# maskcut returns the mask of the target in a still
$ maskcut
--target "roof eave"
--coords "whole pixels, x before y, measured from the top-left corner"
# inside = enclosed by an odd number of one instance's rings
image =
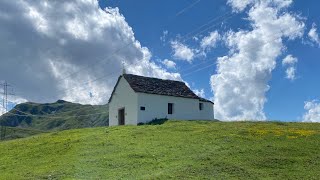
[[[110,97],[108,101],[109,104],[111,101],[116,88],[117,87],[122,76],[121,74],[118,78],[118,79],[114,87]]]
[[[204,99],[189,97],[181,96],[167,95],[162,94],[152,93],[145,92],[135,91],[137,93],[147,94],[156,95],[162,96],[177,97],[182,98],[193,99],[198,100],[202,102],[206,102],[214,104],[215,103],[211,101],[206,99],[202,100]]]

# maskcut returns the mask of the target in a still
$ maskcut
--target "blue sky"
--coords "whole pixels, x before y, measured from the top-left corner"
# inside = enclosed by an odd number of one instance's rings
[[[34,1],[0,1],[0,8],[0,63],[0,81],[7,81],[14,89],[16,96],[9,99],[12,104],[28,101],[41,102],[53,102],[59,99],[85,104],[106,104],[117,78],[122,72],[123,62],[128,73],[185,81],[199,95],[215,101],[215,116],[223,120],[246,120],[251,119],[260,120],[305,121],[320,122],[320,86],[318,82],[320,61],[320,40],[319,35],[320,13],[318,9],[320,2],[315,0],[221,0],[137,1],[104,0],[66,1],[51,0],[38,2]]]
[[[174,60],[172,49],[170,45],[170,39],[175,39],[178,35],[183,36],[195,30],[200,26],[207,23],[214,18],[221,16],[227,13],[232,13],[232,8],[223,0],[212,1],[208,0],[193,1],[189,0],[173,1],[124,1],[112,0],[110,1],[100,1],[101,7],[111,6],[112,7],[118,7],[128,23],[132,27],[136,37],[143,45],[149,48],[155,58],[164,59],[173,59],[177,65],[176,71],[181,72],[182,78],[191,84],[193,88],[204,89],[206,98],[212,97],[212,91],[209,83],[210,77],[216,70],[216,66],[209,67],[188,76],[183,75],[189,72],[196,70],[216,62],[217,57],[223,56],[229,54],[224,45],[220,45],[204,57],[197,58],[191,63],[184,61]],[[266,93],[267,101],[264,108],[265,113],[268,119],[289,121],[301,119],[304,112],[304,102],[316,99],[320,97],[320,86],[318,78],[320,75],[319,66],[320,68],[320,52],[317,45],[310,45],[308,38],[305,34],[301,39],[285,42],[287,48],[284,53],[277,58],[277,67],[273,70],[271,79],[269,82],[270,90]],[[315,0],[308,1],[296,0],[288,10],[304,18],[306,32],[311,28],[313,23],[320,24],[320,12],[318,9],[320,2]],[[207,36],[211,31],[216,30],[221,33],[229,30],[246,29],[251,29],[250,25],[246,19],[246,12],[242,12],[234,15],[231,19],[216,20],[217,26],[204,31],[197,35],[200,37]],[[285,78],[285,67],[281,66],[281,61],[288,53],[299,59],[299,61],[296,66],[296,79],[292,81]],[[197,42],[190,38],[184,43],[191,47],[197,46]],[[192,67],[192,66],[207,60],[208,62],[187,71],[183,72],[184,68]],[[169,31],[164,44],[160,39],[164,31]],[[182,13],[178,14],[181,10]]]

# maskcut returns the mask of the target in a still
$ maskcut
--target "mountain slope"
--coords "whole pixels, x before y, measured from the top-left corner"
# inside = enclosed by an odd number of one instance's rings
[[[180,121],[168,121],[162,125],[153,125],[91,128],[71,130],[44,134],[17,140],[0,142],[0,179],[264,179],[317,179],[320,171],[320,124],[298,123],[233,122]]]
[[[0,125],[12,127],[11,129],[18,128],[16,131],[20,131],[22,127],[30,130],[45,131],[51,131],[81,128],[89,127],[108,126],[108,105],[83,105],[60,100],[54,103],[48,103],[42,104],[29,102],[20,104],[15,106],[11,111],[0,117]]]

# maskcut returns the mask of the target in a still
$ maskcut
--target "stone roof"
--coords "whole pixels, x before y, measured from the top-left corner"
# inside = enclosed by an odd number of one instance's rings
[[[199,97],[188,87],[186,85],[184,82],[171,80],[167,80],[156,78],[147,77],[130,74],[125,74],[123,75],[122,75],[127,81],[132,89],[136,92],[151,94],[180,97],[198,99],[201,101],[208,102],[212,102],[206,99]],[[121,76],[120,76],[118,81],[120,80]],[[110,102],[112,95],[111,96],[109,102]]]

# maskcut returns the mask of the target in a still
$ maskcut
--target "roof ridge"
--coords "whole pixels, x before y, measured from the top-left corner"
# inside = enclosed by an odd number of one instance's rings
[[[122,74],[125,75],[129,75],[141,77],[145,78],[156,79],[166,81],[171,81],[183,83],[185,84],[185,82],[177,80],[165,79],[154,77],[145,76],[133,74]]]

